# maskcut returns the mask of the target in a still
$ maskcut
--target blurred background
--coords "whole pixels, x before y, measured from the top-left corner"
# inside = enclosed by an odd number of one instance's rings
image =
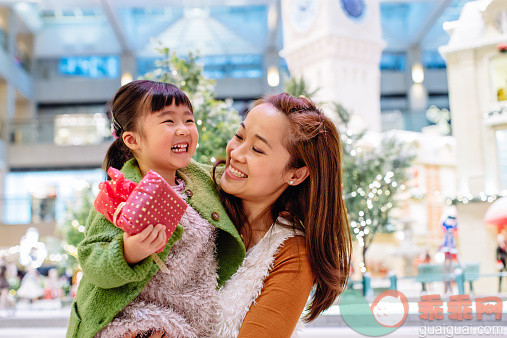
[[[81,274],[75,255],[98,184],[106,177],[100,167],[112,138],[106,104],[121,85],[140,78],[171,82],[188,93],[195,109],[200,139],[195,159],[210,164],[224,154],[225,146],[254,100],[266,94],[284,92],[313,98],[340,129],[344,151],[344,188],[354,246],[350,288],[360,290],[370,301],[387,288],[401,290],[413,303],[426,293],[486,295],[507,298],[506,264],[507,218],[507,0],[177,0],[0,0],[0,336],[63,336],[71,302]],[[336,327],[329,335],[351,335],[335,310],[313,323],[306,333],[306,337],[326,335],[318,327]],[[451,237],[454,244],[451,256],[445,254]]]

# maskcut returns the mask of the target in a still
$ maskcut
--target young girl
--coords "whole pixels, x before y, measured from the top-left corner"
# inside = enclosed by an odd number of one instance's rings
[[[210,170],[190,160],[197,147],[198,134],[190,101],[180,89],[170,84],[147,81],[135,81],[121,87],[113,99],[111,115],[116,139],[110,147],[104,162],[104,168],[114,167],[121,170],[126,178],[138,183],[149,170],[157,172],[183,197],[189,205],[178,227],[167,244],[163,225],[149,225],[137,235],[129,236],[110,222],[101,214],[92,209],[87,222],[85,238],[78,247],[78,257],[84,274],[72,307],[67,337],[192,337],[208,336],[211,325],[217,285],[221,286],[235,271],[244,258],[245,248],[237,231],[221,205],[210,177]],[[161,272],[150,256],[156,251],[171,273]]]

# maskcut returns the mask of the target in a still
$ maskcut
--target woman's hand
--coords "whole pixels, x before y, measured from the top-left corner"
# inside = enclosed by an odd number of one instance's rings
[[[149,225],[141,232],[135,235],[130,236],[126,233],[123,234],[124,246],[124,257],[127,263],[134,264],[139,262],[153,253],[161,251],[165,246],[167,239],[166,237],[165,226],[161,224],[157,224],[154,228],[153,225]]]

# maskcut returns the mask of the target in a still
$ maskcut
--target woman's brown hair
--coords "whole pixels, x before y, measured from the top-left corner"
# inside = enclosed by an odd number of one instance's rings
[[[265,103],[270,104],[287,117],[290,127],[286,134],[286,147],[291,157],[287,169],[308,166],[309,177],[299,185],[288,187],[271,207],[270,212],[274,222],[280,213],[291,220],[293,227],[305,233],[306,248],[311,268],[315,278],[315,287],[305,320],[312,321],[322,312],[329,308],[346,287],[350,268],[351,242],[346,209],[342,193],[341,150],[339,134],[333,122],[319,111],[311,100],[303,97],[297,98],[285,93],[258,100],[255,106]],[[240,199],[226,193],[220,189],[222,201],[232,220],[239,230],[248,222]]]
[[[109,167],[113,167],[120,170],[125,163],[135,156],[123,141],[122,136],[124,131],[135,131],[140,132],[140,120],[144,113],[151,112],[156,112],[173,103],[177,106],[182,105],[186,105],[193,112],[192,105],[186,94],[180,89],[172,84],[145,80],[137,80],[124,85],[119,89],[108,106],[112,122],[112,126],[116,139],[109,148],[103,163],[103,169],[107,171]]]

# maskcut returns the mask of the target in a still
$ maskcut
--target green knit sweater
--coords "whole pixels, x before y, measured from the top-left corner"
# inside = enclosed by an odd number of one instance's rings
[[[67,337],[92,337],[105,326],[128,304],[135,299],[159,269],[150,256],[135,265],[129,265],[125,260],[123,254],[123,231],[116,227],[98,212],[92,210],[87,221],[85,239],[78,245],[78,257],[83,273],[76,297],[72,305]],[[245,257],[245,247],[236,229],[228,217],[219,199],[211,179],[211,167],[193,161],[185,168],[177,171],[177,175],[185,181],[186,190],[188,197],[187,202],[204,218],[218,229],[216,242],[218,267],[219,286],[223,285],[235,272]],[[121,170],[126,178],[136,182],[143,179],[137,163],[134,159],[127,162]],[[161,259],[165,260],[172,246],[182,235],[182,228],[179,224],[164,250],[158,254]]]

